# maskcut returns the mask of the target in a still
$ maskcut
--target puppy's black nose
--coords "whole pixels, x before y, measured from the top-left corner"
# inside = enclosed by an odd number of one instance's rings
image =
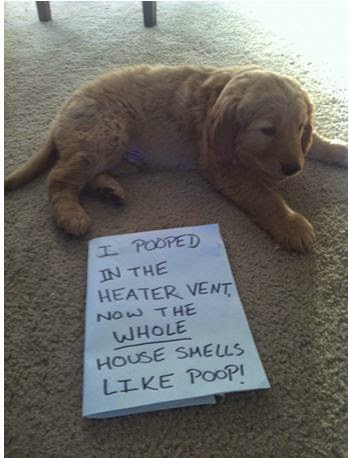
[[[299,164],[297,163],[293,163],[289,164],[286,164],[282,165],[282,171],[286,176],[290,176],[298,172],[301,168]]]

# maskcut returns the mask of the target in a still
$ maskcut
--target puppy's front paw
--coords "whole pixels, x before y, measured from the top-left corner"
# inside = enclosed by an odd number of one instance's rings
[[[293,250],[301,252],[309,251],[315,239],[315,233],[312,225],[307,220],[307,219],[300,214],[292,211],[283,221],[275,235],[277,240],[282,244],[282,246],[289,250]]]

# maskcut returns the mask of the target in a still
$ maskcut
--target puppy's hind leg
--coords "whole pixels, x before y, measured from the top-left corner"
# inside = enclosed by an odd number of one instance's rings
[[[89,184],[89,188],[102,198],[106,198],[111,200],[117,204],[123,204],[125,201],[125,193],[123,189],[116,179],[116,178],[109,174],[105,173],[97,174]]]
[[[50,173],[48,178],[49,184],[49,198],[53,207],[54,215],[57,225],[69,233],[75,236],[82,235],[87,232],[90,222],[88,215],[81,206],[79,202],[79,196],[81,191],[93,175],[94,166],[88,160],[80,155],[75,155],[65,160],[60,160]]]
[[[130,114],[121,110],[118,106],[117,100],[109,100],[107,104],[104,98],[96,99],[80,96],[71,100],[56,123],[55,140],[61,159],[51,173],[49,177],[49,197],[53,206],[54,214],[58,225],[69,233],[76,236],[84,234],[87,230],[89,225],[89,217],[79,203],[80,192],[100,173],[107,174],[107,170],[114,170],[122,160],[122,156],[126,150],[129,140],[129,132],[131,131],[133,119]],[[98,178],[94,181],[98,184],[103,178]],[[115,188],[116,181],[112,181],[112,187]]]

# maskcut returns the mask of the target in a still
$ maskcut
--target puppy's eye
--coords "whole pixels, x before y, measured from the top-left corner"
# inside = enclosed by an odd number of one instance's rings
[[[272,136],[276,134],[276,129],[273,127],[267,127],[265,128],[261,128],[261,132],[265,135],[270,136]]]

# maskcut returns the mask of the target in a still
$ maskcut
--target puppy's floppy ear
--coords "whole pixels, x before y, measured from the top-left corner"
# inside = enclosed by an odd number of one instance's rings
[[[208,130],[208,137],[209,147],[217,154],[217,159],[223,162],[231,162],[236,146],[237,139],[240,129],[239,121],[237,115],[239,99],[230,95],[226,94],[224,89],[209,114]]]
[[[305,92],[303,93],[304,101],[307,107],[308,121],[306,125],[304,127],[304,131],[302,136],[301,143],[302,149],[305,156],[307,155],[312,145],[313,137],[312,117],[313,109],[312,103],[310,102],[309,98]]]

